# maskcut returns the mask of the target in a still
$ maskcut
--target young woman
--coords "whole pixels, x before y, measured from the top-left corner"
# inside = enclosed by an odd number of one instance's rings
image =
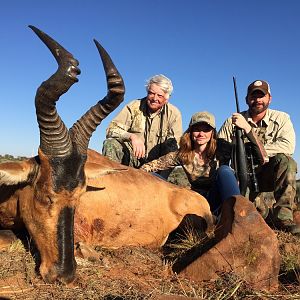
[[[189,126],[181,138],[179,150],[167,154],[142,166],[141,169],[150,172],[154,172],[171,168],[181,165],[186,174],[192,189],[205,197],[208,201],[210,205],[212,213],[218,215],[222,203],[231,196],[240,194],[240,192],[236,178],[232,169],[226,165],[219,166],[219,162],[216,158],[217,136],[215,122],[215,118],[210,112],[198,112],[192,116]]]

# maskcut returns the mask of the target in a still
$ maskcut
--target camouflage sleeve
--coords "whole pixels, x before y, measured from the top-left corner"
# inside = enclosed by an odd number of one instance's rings
[[[126,105],[120,112],[111,122],[108,127],[106,131],[106,138],[116,138],[120,140],[128,141],[131,133],[127,132],[131,125],[132,120],[131,111],[128,105]]]
[[[178,153],[176,150],[175,152],[171,152],[161,157],[143,165],[140,169],[141,169],[148,172],[154,172],[168,169],[173,168],[176,166],[180,165],[180,163],[178,159]]]
[[[268,156],[265,149],[263,145],[256,134],[252,128],[251,131],[247,134],[246,135],[249,140],[251,144],[252,155],[254,156],[256,162],[260,165],[262,165],[268,162],[269,160]]]

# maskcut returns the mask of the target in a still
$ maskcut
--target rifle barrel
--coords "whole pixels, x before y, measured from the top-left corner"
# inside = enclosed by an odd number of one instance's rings
[[[237,113],[240,113],[239,103],[238,98],[237,87],[236,83],[236,79],[233,75],[234,90],[235,95],[235,99],[237,111]]]

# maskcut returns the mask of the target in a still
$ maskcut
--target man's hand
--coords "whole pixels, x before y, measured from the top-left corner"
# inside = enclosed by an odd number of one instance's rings
[[[145,148],[144,143],[137,135],[133,134],[130,135],[130,140],[133,147],[133,155],[139,159],[145,157]]]
[[[233,113],[231,119],[232,117],[232,123],[236,126],[242,129],[247,133],[249,133],[250,132],[252,127],[251,126],[247,121],[241,114],[237,113]]]

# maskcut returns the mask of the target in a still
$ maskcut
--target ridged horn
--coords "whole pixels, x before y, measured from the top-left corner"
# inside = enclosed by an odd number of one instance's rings
[[[58,69],[49,79],[43,82],[37,90],[35,101],[36,113],[40,131],[40,148],[45,155],[54,156],[66,156],[72,149],[72,142],[68,130],[58,114],[56,108],[56,102],[62,94],[66,93],[73,84],[79,80],[75,77],[81,73],[78,67],[78,60],[74,59],[72,54],[70,53],[48,35],[32,25],[28,25],[44,43],[49,49],[55,58],[58,64]]]
[[[110,57],[104,48],[100,44],[97,40],[93,39],[99,52],[103,65],[106,76],[107,84],[107,95],[94,106],[89,109],[71,128],[73,139],[78,146],[80,152],[84,154],[87,150],[90,138],[92,134],[103,119],[119,106],[119,104],[123,101],[125,92],[125,86],[122,78]]]

